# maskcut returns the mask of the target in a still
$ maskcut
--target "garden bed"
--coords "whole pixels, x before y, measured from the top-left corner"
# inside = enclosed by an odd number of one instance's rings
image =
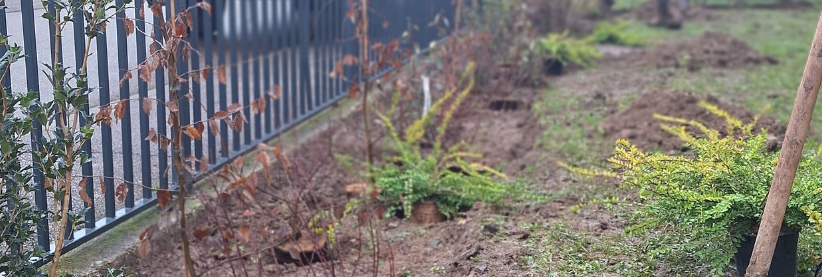
[[[672,91],[668,90],[648,93],[633,101],[629,107],[608,117],[600,124],[608,140],[613,142],[619,139],[626,139],[641,149],[647,151],[660,150],[669,152],[674,151],[685,150],[681,140],[674,135],[665,131],[660,126],[665,123],[658,119],[654,118],[654,114],[674,117],[697,121],[712,129],[720,131],[723,136],[727,135],[726,120],[710,113],[698,104],[703,100],[719,107],[746,124],[753,122],[756,114],[742,108],[722,103],[715,97],[710,95],[701,98],[686,92]],[[768,133],[773,135],[773,145],[769,146],[773,150],[778,150],[777,144],[781,144],[782,139],[786,130],[786,126],[781,124],[775,119],[767,115],[758,120],[753,131],[757,132],[765,128]],[[688,132],[697,137],[705,137],[696,127],[689,125]]]
[[[695,71],[705,68],[738,68],[762,65],[772,65],[778,62],[775,58],[761,54],[746,43],[727,34],[718,32],[708,31],[700,36],[683,42],[663,43],[649,50],[638,59],[639,64],[661,68],[684,68],[690,71]]]
[[[288,254],[263,251],[261,256],[238,254],[234,247],[226,254],[214,248],[222,235],[216,229],[251,230],[242,253],[253,252],[246,247],[269,247],[289,233],[285,203],[269,194],[286,195],[294,192],[279,163],[272,165],[273,181],[256,185],[256,201],[262,208],[255,210],[255,204],[242,201],[242,191],[224,203],[225,211],[200,210],[189,221],[189,230],[208,230],[212,232],[192,240],[192,250],[198,273],[204,276],[257,276],[327,276],[331,266],[349,276],[388,275],[391,270],[401,276],[525,276],[559,272],[570,275],[589,276],[595,265],[600,272],[619,272],[629,263],[647,258],[629,249],[638,239],[622,237],[627,219],[607,209],[596,207],[574,212],[578,204],[614,195],[615,183],[593,184],[570,177],[554,163],[568,158],[557,149],[541,146],[539,140],[546,137],[546,124],[557,124],[556,132],[577,128],[583,132],[579,137],[569,137],[573,144],[598,144],[605,147],[586,149],[585,158],[601,161],[604,149],[610,152],[616,138],[627,138],[644,150],[683,151],[677,138],[659,129],[654,113],[698,120],[715,129],[724,130],[724,120],[712,116],[697,104],[702,98],[748,123],[755,116],[751,111],[722,103],[715,97],[702,97],[655,88],[675,74],[694,74],[689,72],[653,68],[648,73],[638,70],[641,66],[629,60],[617,57],[615,61],[604,61],[596,68],[547,79],[562,92],[554,99],[541,99],[547,88],[504,88],[508,93],[489,92],[472,94],[455,116],[445,142],[451,145],[464,140],[483,156],[479,162],[533,185],[534,190],[545,190],[552,193],[546,201],[538,203],[516,203],[511,207],[499,207],[478,203],[452,220],[422,226],[405,219],[391,218],[376,221],[362,220],[362,214],[347,217],[336,231],[334,248],[327,249],[327,255],[309,266],[279,259]],[[305,173],[301,185],[310,184],[312,198],[306,204],[324,209],[343,206],[348,199],[345,186],[364,181],[358,173],[359,162],[365,160],[360,112],[331,122],[332,127],[288,154],[291,166]],[[138,248],[112,265],[125,267],[135,276],[180,276],[182,272],[182,244],[178,232],[168,232],[152,243],[148,258],[140,258]],[[391,153],[381,124],[375,123],[372,128],[378,165]],[[784,133],[784,126],[765,116],[755,128],[763,127],[776,134]],[[676,269],[662,263],[643,273],[668,277]],[[537,104],[564,102],[571,103],[541,114],[536,108]],[[223,214],[232,220],[231,226],[215,226],[213,217]],[[621,101],[632,98],[637,91],[649,92],[618,111]],[[603,113],[599,127],[580,116]],[[364,232],[372,223],[379,239],[373,240]],[[391,99],[375,100],[377,109],[384,110]],[[589,266],[588,271],[567,269],[574,265]],[[691,268],[692,272],[705,273],[705,268]]]

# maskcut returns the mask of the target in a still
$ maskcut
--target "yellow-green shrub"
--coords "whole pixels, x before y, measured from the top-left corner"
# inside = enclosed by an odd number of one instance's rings
[[[556,59],[563,64],[574,63],[584,67],[589,67],[595,65],[597,60],[603,56],[590,40],[576,38],[569,36],[568,31],[561,33],[555,33],[549,34],[547,38],[540,40],[538,49],[543,53],[547,54]]]
[[[668,122],[663,128],[681,139],[693,153],[669,155],[659,153],[649,154],[640,150],[626,140],[618,140],[614,155],[608,159],[613,168],[608,172],[588,171],[571,168],[575,172],[582,174],[617,177],[622,180],[623,186],[636,191],[642,203],[634,218],[636,222],[626,231],[635,232],[654,230],[664,227],[683,232],[687,240],[680,242],[694,251],[691,258],[712,266],[712,273],[720,275],[735,253],[744,233],[756,233],[777,161],[778,153],[767,152],[765,148],[767,136],[764,131],[755,135],[752,131],[753,123],[745,124],[715,106],[702,102],[702,106],[709,112],[726,119],[730,136],[720,137],[719,131],[710,129],[697,122],[685,119],[656,115],[656,119]],[[785,216],[785,223],[788,228],[795,230],[812,227],[820,228],[822,207],[819,203],[822,199],[822,156],[819,151],[807,150],[804,154],[799,167]],[[686,132],[685,125],[695,126],[703,132],[706,138],[697,138]],[[684,246],[667,244],[659,247],[675,248]],[[655,251],[671,253],[672,249],[656,249]]]
[[[507,197],[515,195],[519,186],[500,183],[495,178],[508,178],[503,174],[483,165],[469,162],[465,159],[482,157],[479,154],[468,152],[468,145],[464,142],[443,150],[442,140],[452,116],[474,87],[473,63],[469,63],[461,78],[460,83],[465,85],[461,91],[453,90],[446,91],[445,95],[434,104],[429,111],[405,130],[405,135],[402,139],[390,120],[396,101],[386,113],[375,112],[385,125],[393,147],[397,152],[392,161],[399,162],[401,167],[389,162],[382,167],[372,168],[371,174],[380,192],[378,198],[387,206],[386,215],[390,215],[401,208],[406,216],[410,216],[413,205],[424,200],[431,200],[435,202],[442,213],[449,217],[456,216],[459,207],[472,205],[476,202],[501,203]],[[437,129],[437,133],[433,151],[425,156],[420,151],[419,142],[428,126],[446,105],[451,100]],[[453,172],[448,168],[458,167],[463,172]]]

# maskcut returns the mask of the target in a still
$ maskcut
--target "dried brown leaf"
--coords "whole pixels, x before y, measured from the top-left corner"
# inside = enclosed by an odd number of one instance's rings
[[[242,110],[243,107],[242,104],[238,103],[233,103],[227,107],[227,111],[229,114],[233,114],[238,112]]]
[[[359,63],[359,59],[356,56],[349,54],[343,57],[343,64],[349,66],[355,65]]]
[[[134,23],[131,19],[124,17],[123,19],[122,17],[124,28],[124,29],[126,36],[129,36],[134,33],[135,29],[135,27]]]
[[[213,136],[218,136],[220,132],[219,126],[214,118],[212,118],[208,120],[209,128],[210,129]]]
[[[86,184],[87,180],[88,179],[84,178],[79,182],[79,195],[82,201],[86,203],[89,207],[93,205],[93,201],[89,196],[86,191]]]
[[[151,115],[151,114],[153,107],[153,102],[150,98],[146,97],[147,98],[143,98],[142,102],[142,106],[143,110],[147,115]]]
[[[266,173],[270,172],[269,171],[270,158],[266,152],[264,151],[259,151],[255,156],[255,161],[260,164],[264,167]]]
[[[164,151],[168,151],[168,148],[171,143],[171,141],[168,137],[161,135],[159,138],[159,144],[160,148],[164,150]]]
[[[236,131],[239,132],[243,132],[244,118],[243,114],[240,113],[234,117],[234,126]]]
[[[348,93],[350,98],[356,98],[360,91],[360,87],[356,82],[352,82],[351,86],[349,89],[349,93]]]
[[[218,79],[221,84],[226,84],[226,70],[225,65],[221,65],[217,70]]]
[[[208,228],[196,228],[194,232],[194,237],[197,239],[202,239],[206,237],[210,236],[211,232]]]
[[[114,110],[114,116],[116,120],[116,122],[118,122],[124,118],[128,101],[127,99],[123,99],[115,105]]]
[[[182,13],[183,17],[183,18],[188,27],[188,28],[192,29],[194,28],[194,24],[192,16],[190,12],[189,11],[185,11]]]
[[[158,141],[157,137],[157,133],[155,129],[151,127],[145,139],[146,140],[156,144]]]
[[[119,83],[120,88],[121,87],[129,80],[133,78],[132,72],[127,70],[123,75]]]
[[[214,115],[214,118],[221,120],[222,120],[231,116],[230,115],[228,112],[222,111],[216,111]]]
[[[152,74],[153,70],[151,68],[148,64],[142,64],[138,66],[139,75],[140,79],[147,83],[151,82],[152,80]]]
[[[201,134],[197,129],[197,128],[191,125],[188,125],[185,130],[184,133],[194,140],[200,140],[202,139]]]
[[[150,240],[142,240],[138,249],[139,254],[142,259],[146,259],[149,255],[151,250],[151,244]]]
[[[187,36],[187,30],[186,25],[182,24],[177,24],[175,23],[174,31],[174,35],[177,37],[178,37],[182,38]]]
[[[118,185],[115,190],[115,195],[118,201],[120,202],[124,202],[127,195],[128,190],[128,186],[124,183],[122,183]]]
[[[267,101],[264,95],[257,100],[259,109],[262,112],[266,110],[267,105]]]
[[[158,204],[159,204],[161,208],[165,208],[169,203],[171,199],[171,196],[169,191],[165,190],[158,190],[157,193]]]
[[[204,10],[211,16],[212,12],[212,8],[210,4],[207,2],[203,1],[196,3],[196,7],[198,7]]]
[[[201,71],[203,79],[207,80],[209,76],[211,68],[210,65],[206,65]]]
[[[171,112],[175,113],[179,111],[178,103],[176,101],[170,100],[166,102],[166,106],[170,112]]]
[[[242,169],[244,166],[245,162],[243,158],[244,157],[238,157],[233,161],[233,165],[236,170]]]
[[[252,101],[251,106],[252,115],[253,114],[258,114],[260,112],[259,105],[257,101]]]
[[[248,243],[250,239],[250,231],[247,226],[242,226],[239,231],[240,237],[240,241],[241,239],[242,243]]]

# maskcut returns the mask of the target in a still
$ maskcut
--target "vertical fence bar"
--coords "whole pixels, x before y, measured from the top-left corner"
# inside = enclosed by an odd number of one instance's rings
[[[149,114],[141,110],[137,112],[140,114],[140,134],[141,164],[141,175],[142,197],[145,201],[152,198],[152,191],[150,187],[152,183],[152,179],[151,146],[150,141],[143,139],[148,136],[150,125]],[[138,64],[146,61],[146,25],[145,20],[137,20],[135,24],[138,31],[136,35],[136,55]],[[148,83],[138,77],[138,93],[141,100],[148,98]],[[141,9],[144,9],[144,0],[135,0],[135,19],[139,14]]]
[[[289,38],[288,49],[290,57],[288,70],[287,68],[286,71],[289,75],[290,80],[289,85],[289,89],[287,93],[285,93],[289,100],[286,104],[288,108],[287,126],[291,126],[299,117],[299,100],[300,96],[297,89],[297,76],[298,68],[296,64],[297,62],[297,36],[299,29],[299,23],[295,17],[298,13],[297,6],[297,0],[289,0],[289,7],[286,11],[289,13],[288,18],[288,34]]]
[[[219,35],[217,43],[217,50],[218,68],[215,72],[215,75],[220,74],[220,67],[224,71],[229,69],[229,68],[226,50],[226,38],[232,31],[229,29],[234,25],[229,22],[229,24],[220,25]],[[226,120],[220,120],[220,141],[221,157],[226,160],[229,156],[229,144],[228,146],[229,129]],[[220,111],[226,111],[228,100],[227,83],[222,81],[218,82],[219,98]],[[226,14],[226,8],[227,0],[216,0],[217,7],[213,10],[215,14]],[[229,13],[228,18],[233,20],[233,16]]]
[[[309,52],[313,58],[313,62],[311,64],[311,70],[309,71],[311,76],[311,89],[312,99],[309,110],[313,111],[316,107],[320,107],[321,93],[319,85],[320,85],[320,62],[321,57],[320,52],[320,42],[319,15],[322,8],[318,0],[310,0],[310,7],[312,8],[309,12],[310,29],[309,44]]]
[[[203,81],[206,88],[205,94],[206,102],[206,118],[210,118],[215,114],[214,91],[214,81],[216,74],[214,63],[214,54],[213,47],[215,36],[215,30],[219,24],[215,24],[222,18],[218,16],[222,14],[218,7],[212,7],[212,13],[206,12],[199,8],[196,15],[203,24],[205,35],[203,38],[204,68],[212,68],[208,76],[203,75]],[[217,159],[217,145],[216,138],[210,124],[206,124],[208,127],[208,147],[207,154],[210,164],[215,164]],[[211,2],[217,6],[221,0],[216,0]],[[221,31],[218,35],[224,35]],[[218,51],[218,55],[223,54]]]
[[[204,81],[200,78],[200,57],[199,48],[200,38],[204,41],[213,35],[207,32],[203,27],[203,22],[200,17],[201,12],[201,8],[195,6],[199,0],[188,0],[188,4],[182,8],[192,7],[196,7],[189,11],[192,15],[193,26],[192,35],[189,36],[189,42],[192,46],[190,65],[190,75],[198,75],[195,77],[186,76],[189,81],[191,93],[193,97],[194,101],[184,101],[190,104],[191,112],[193,116],[191,122],[200,122],[202,118],[202,110],[203,100],[201,92],[201,82]],[[194,157],[199,158],[203,157],[203,139],[194,140]],[[201,36],[194,36],[196,34]],[[193,80],[200,80],[196,82]]]
[[[318,61],[319,59],[321,65],[318,70],[319,74],[318,82],[320,82],[319,89],[322,96],[321,101],[324,105],[330,101],[329,92],[328,73],[332,70],[329,70],[329,64],[333,64],[334,62],[328,52],[328,43],[329,27],[331,2],[327,0],[321,0],[321,9],[318,16],[318,23],[320,32],[317,46],[319,50]]]
[[[262,32],[260,31],[262,26],[259,15],[260,9],[258,4],[258,0],[252,0],[250,3],[250,18],[252,23],[249,29],[251,34],[249,43],[248,43],[253,61],[250,65],[253,67],[254,87],[253,99],[250,99],[249,103],[253,103],[259,99],[263,94],[262,84],[263,84],[261,69],[261,60],[267,55],[263,55],[260,48]],[[262,138],[262,113],[258,105],[257,113],[255,113],[253,118],[254,126],[254,135],[253,137],[255,141]],[[248,132],[250,138],[251,132],[249,128]]]
[[[259,34],[262,40],[262,47],[259,55],[264,59],[262,64],[263,70],[263,88],[262,86],[263,97],[267,99],[268,104],[263,112],[265,122],[264,137],[268,137],[273,135],[273,122],[274,118],[273,113],[274,100],[266,96],[267,93],[271,93],[273,78],[271,74],[271,70],[273,55],[276,54],[272,40],[272,28],[273,24],[276,24],[276,18],[272,18],[271,9],[275,4],[270,1],[264,1],[262,4],[262,24],[259,30]]]
[[[157,132],[163,136],[167,136],[167,131],[166,108],[165,106],[167,89],[165,82],[166,75],[163,68],[157,68],[156,73],[156,98],[159,103],[155,103],[157,110],[157,123],[158,127]],[[170,151],[167,149],[161,148],[158,142],[158,161],[159,185],[161,189],[167,189],[169,184],[168,171],[169,167],[168,158]],[[159,26],[154,28],[155,39],[160,43],[164,43],[163,32],[164,26]],[[166,8],[165,19],[169,18],[170,12],[170,8]],[[154,21],[157,24],[159,21],[156,17]],[[158,1],[154,1],[154,5],[158,5]]]
[[[111,127],[106,124],[100,124],[100,128],[102,137],[102,142],[101,149],[103,153],[104,180],[103,181],[106,188],[104,196],[105,217],[109,218],[115,218],[115,212],[114,179],[113,144],[113,140]],[[98,59],[99,93],[101,106],[107,105],[111,102],[110,91],[110,81],[108,77],[109,68],[108,63],[109,56],[107,42],[107,34],[102,32],[95,38],[97,48],[96,55]]]
[[[79,58],[84,56],[86,47],[85,42],[85,32],[84,28],[85,24],[83,14],[78,12],[73,15],[73,26],[75,65],[75,73],[80,75],[80,71],[83,65],[83,59]],[[83,203],[86,210],[84,216],[85,224],[85,228],[96,228],[95,199],[95,188],[94,178],[87,178],[85,190],[92,203]],[[88,156],[89,162],[82,164],[82,176],[93,176],[93,153],[90,140],[82,144],[82,149]],[[87,114],[89,113],[89,104],[87,101],[82,110]],[[80,126],[85,126],[87,123],[84,117],[80,116]],[[79,0],[75,0],[75,4],[79,4]]]
[[[123,153],[122,152],[123,166],[123,179],[128,188],[125,199],[125,207],[130,209],[134,207],[134,183],[132,137],[131,112],[130,106],[134,104],[126,100],[126,111],[121,121],[121,133]],[[117,44],[118,51],[119,77],[122,79],[129,70],[128,57],[129,48],[126,40],[127,36],[124,25],[125,13],[125,9],[120,9],[116,16]],[[130,98],[130,86],[128,81],[120,86],[120,100]],[[118,0],[115,2],[118,7],[123,7],[123,0]]]
[[[229,8],[229,17],[231,20],[231,32],[232,38],[230,42],[231,62],[232,64],[230,68],[231,72],[231,89],[232,103],[240,103],[239,91],[240,77],[239,72],[242,61],[240,60],[242,57],[238,55],[238,47],[242,44],[240,34],[242,26],[238,26],[239,14],[237,7],[239,5],[239,1],[227,1]],[[232,140],[233,148],[231,154],[240,150],[241,142],[240,133],[236,132],[232,132]]]
[[[27,89],[38,94],[38,98],[40,97],[38,63],[37,58],[36,35],[37,31],[34,24],[34,12],[33,1],[21,1],[22,22],[25,58],[27,85]],[[47,204],[46,191],[44,185],[44,177],[36,159],[32,159],[34,176],[34,182],[37,189],[35,193],[35,204],[40,210],[44,212],[48,211]],[[38,244],[47,252],[51,250],[50,243],[50,236],[48,224],[48,218],[44,217],[39,223],[37,228],[38,240]],[[32,149],[40,146],[40,138],[42,135],[42,124],[34,118],[31,139]]]
[[[251,20],[249,19],[248,2],[257,0],[248,0],[244,1],[237,1],[240,11],[238,15],[243,19],[239,27],[240,38],[239,42],[242,53],[242,101],[243,107],[249,106],[252,100],[251,97],[251,69],[252,59],[251,50],[252,36],[250,24],[256,24]],[[252,138],[251,121],[254,118],[247,116],[242,128],[243,140],[242,145],[250,145]],[[245,108],[244,110],[245,115],[249,115],[252,113],[245,113]]]
[[[279,88],[280,92],[280,95],[271,105],[273,109],[274,119],[274,132],[279,134],[283,125],[284,95],[282,92],[284,79],[281,74],[282,70],[281,70],[284,59],[282,58],[283,50],[282,46],[284,41],[282,33],[283,28],[282,23],[286,20],[283,14],[283,4],[282,0],[274,0],[274,8],[272,17],[274,21],[273,26],[274,26],[273,30],[274,34],[271,36],[274,54],[272,63],[275,89]]]

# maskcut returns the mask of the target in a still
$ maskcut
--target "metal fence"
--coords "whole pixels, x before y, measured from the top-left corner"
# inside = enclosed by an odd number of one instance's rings
[[[212,6],[212,16],[201,9],[192,9],[195,28],[188,40],[199,53],[178,65],[179,72],[204,68],[226,67],[226,83],[219,82],[215,77],[183,83],[180,95],[191,93],[196,100],[193,107],[181,107],[183,124],[200,121],[233,103],[246,105],[279,87],[281,95],[262,111],[249,117],[241,133],[231,132],[225,122],[221,123],[219,136],[215,136],[208,130],[204,132],[203,140],[193,141],[184,136],[184,156],[209,157],[211,169],[219,168],[262,142],[269,140],[347,96],[348,84],[341,78],[332,78],[328,75],[345,55],[358,56],[358,43],[354,35],[354,25],[346,16],[349,0],[207,0]],[[92,206],[80,200],[76,185],[68,199],[73,210],[84,211],[85,224],[70,233],[64,251],[70,251],[157,202],[149,186],[175,187],[166,173],[170,160],[168,154],[144,139],[152,128],[162,135],[170,134],[164,107],[160,106],[150,115],[142,112],[138,104],[130,104],[119,124],[96,126],[92,141],[82,146],[93,157],[92,162],[82,165],[82,176],[100,176],[104,178],[88,178],[85,191],[93,201]],[[56,46],[63,50],[58,59],[68,66],[79,68],[85,47],[83,16],[77,15],[62,35],[63,45],[54,45],[52,38],[56,31],[40,15],[53,8],[54,0],[46,0],[46,7],[33,0],[5,0],[8,9],[0,10],[0,33],[10,36],[8,43],[24,46],[25,60],[11,65],[11,73],[1,84],[15,92],[36,91],[44,101],[52,98],[52,89],[41,70],[43,63],[51,63]],[[122,19],[106,27],[106,32],[94,40],[88,70],[89,82],[97,87],[90,98],[89,112],[99,111],[100,106],[120,99],[153,98],[165,101],[168,90],[167,74],[159,68],[149,83],[134,77],[121,85],[120,81],[126,72],[135,68],[150,56],[146,33],[161,38],[160,30],[153,28],[153,18],[146,12],[145,20],[135,20],[137,35],[127,36]],[[413,49],[415,44],[425,51],[432,42],[442,39],[445,34],[429,23],[439,16],[442,21],[452,20],[456,8],[450,0],[371,0],[369,32],[373,43],[387,43],[406,34],[401,49]],[[43,188],[43,175],[35,171],[35,181],[38,187],[32,198],[41,210],[48,210],[53,200]],[[37,245],[50,253],[54,248],[47,218],[39,223]],[[140,7],[147,4],[147,0],[135,0],[131,7],[117,14],[117,18],[139,18]],[[170,16],[168,1],[174,1],[178,12],[203,0],[165,0],[164,13]],[[115,201],[115,184],[127,183],[128,189],[124,202]],[[348,80],[360,80],[352,71],[347,70]],[[377,78],[393,69],[389,68],[371,78]],[[35,125],[35,132],[42,132],[42,126]],[[5,52],[5,46],[0,46],[0,53]],[[373,60],[378,53],[369,53]],[[97,188],[105,186],[104,194]],[[30,164],[30,157],[22,157]]]

